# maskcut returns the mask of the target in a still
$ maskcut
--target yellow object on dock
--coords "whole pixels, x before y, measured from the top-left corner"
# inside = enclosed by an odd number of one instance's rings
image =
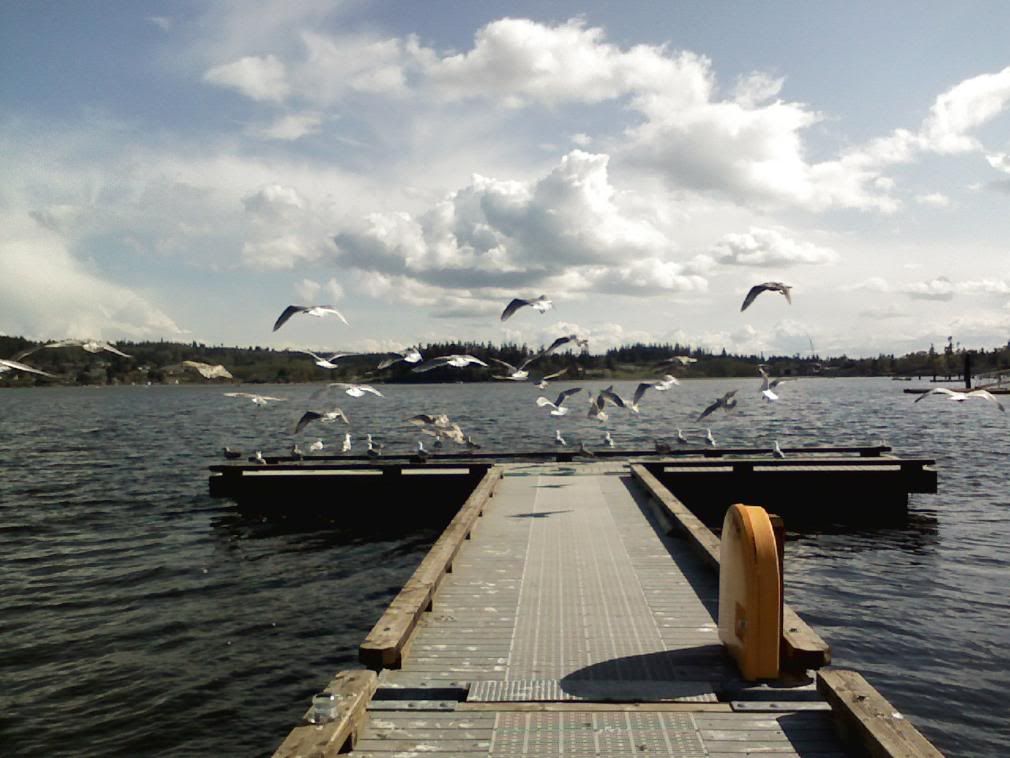
[[[720,638],[739,666],[742,676],[748,680],[776,678],[779,674],[780,652],[782,633],[782,603],[779,556],[773,527],[767,512],[761,507],[736,504],[727,511],[723,525],[720,553],[719,611],[718,625]]]

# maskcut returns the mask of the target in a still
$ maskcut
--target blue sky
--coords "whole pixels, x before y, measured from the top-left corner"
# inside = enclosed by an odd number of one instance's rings
[[[674,3],[262,2],[213,3],[0,3],[0,224],[0,332],[35,337],[157,338],[329,349],[390,349],[440,339],[516,340],[538,345],[577,331],[598,351],[622,342],[667,340],[742,351],[836,353],[905,352],[953,338],[970,347],[1004,345],[1010,335],[1010,60],[1005,42],[1010,10],[1004,3]],[[271,323],[288,303],[334,303],[351,323],[299,317],[274,334]],[[738,306],[751,284],[772,280],[793,285],[793,304],[766,294],[743,314]],[[513,295],[553,298],[549,313],[522,312],[503,326],[496,316]]]

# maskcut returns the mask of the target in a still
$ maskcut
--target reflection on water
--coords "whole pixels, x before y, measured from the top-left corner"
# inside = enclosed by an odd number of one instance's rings
[[[297,385],[258,389],[290,400],[260,409],[222,397],[221,387],[157,387],[16,389],[0,391],[0,531],[6,556],[0,578],[2,614],[0,738],[5,754],[40,754],[73,750],[85,754],[259,755],[270,752],[338,669],[356,665],[357,646],[439,533],[385,523],[370,531],[347,531],[334,521],[255,517],[207,495],[207,464],[221,462],[222,447],[284,455],[293,443],[323,439],[327,452],[337,451],[345,429],[320,425],[295,439],[291,430],[317,388]],[[1008,584],[1010,438],[1005,417],[984,404],[916,403],[891,381],[804,379],[785,386],[780,403],[759,403],[758,380],[687,381],[667,393],[646,396],[640,417],[615,411],[603,426],[577,412],[555,419],[534,406],[535,388],[511,384],[385,387],[386,397],[343,401],[358,454],[368,431],[391,452],[413,452],[418,435],[403,419],[418,412],[447,413],[488,450],[552,451],[557,428],[573,447],[602,448],[608,430],[619,448],[648,448],[658,439],[672,443],[678,426],[699,445],[706,428],[691,423],[699,410],[728,389],[739,389],[739,409],[704,420],[722,446],[891,444],[900,455],[937,458],[941,493],[913,496],[908,524],[899,529],[792,531],[787,547],[786,598],[832,645],[836,664],[858,669],[942,749],[952,755],[998,755],[1009,741],[1004,694],[1010,679],[1001,662],[1010,643]],[[631,394],[635,382],[617,383],[617,392]]]

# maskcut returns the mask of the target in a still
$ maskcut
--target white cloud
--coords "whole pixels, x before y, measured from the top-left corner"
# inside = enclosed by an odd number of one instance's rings
[[[247,56],[234,61],[211,68],[204,75],[204,80],[209,83],[233,89],[254,100],[280,102],[286,98],[290,91],[284,63],[273,55],[261,56]]]
[[[960,82],[937,98],[922,126],[920,133],[927,149],[940,153],[953,153],[977,150],[981,145],[969,133],[1004,111],[1010,101],[1010,66],[996,73],[980,75]]]
[[[717,261],[724,264],[763,267],[779,266],[784,267],[801,264],[817,265],[835,263],[839,257],[835,251],[806,242],[798,241],[787,236],[781,229],[752,227],[747,233],[731,233],[722,238],[713,248],[712,253]]]
[[[1010,156],[1006,153],[994,153],[986,156],[988,163],[994,168],[1006,173],[1010,173]]]
[[[0,333],[22,335],[37,339],[68,337],[76,338],[141,339],[150,337],[179,336],[185,333],[170,316],[131,289],[105,280],[99,273],[89,270],[70,254],[59,237],[43,229],[27,229],[15,219],[7,217],[3,222],[7,233],[0,245]]]
[[[940,208],[945,208],[951,206],[950,197],[938,192],[918,195],[914,198],[920,204]]]
[[[842,287],[842,291],[856,291],[863,290],[882,293],[894,293],[903,294],[914,299],[942,301],[952,300],[955,295],[967,294],[972,295],[1010,295],[1010,281],[995,279],[984,279],[955,281],[945,276],[938,276],[931,279],[919,282],[893,284],[880,277],[873,277],[862,282]]]
[[[254,135],[266,139],[286,141],[294,141],[311,134],[318,133],[323,117],[317,113],[298,113],[283,116],[268,125],[255,128],[251,130]]]

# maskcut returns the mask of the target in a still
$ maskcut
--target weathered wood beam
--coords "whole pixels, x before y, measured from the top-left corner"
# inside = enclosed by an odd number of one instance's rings
[[[274,758],[313,758],[336,755],[355,740],[367,717],[367,706],[377,687],[377,676],[374,671],[362,670],[339,672],[323,692],[334,694],[337,704],[337,712],[333,720],[318,724],[309,722],[314,710],[310,707],[303,719],[303,723],[292,730],[274,753]]]

